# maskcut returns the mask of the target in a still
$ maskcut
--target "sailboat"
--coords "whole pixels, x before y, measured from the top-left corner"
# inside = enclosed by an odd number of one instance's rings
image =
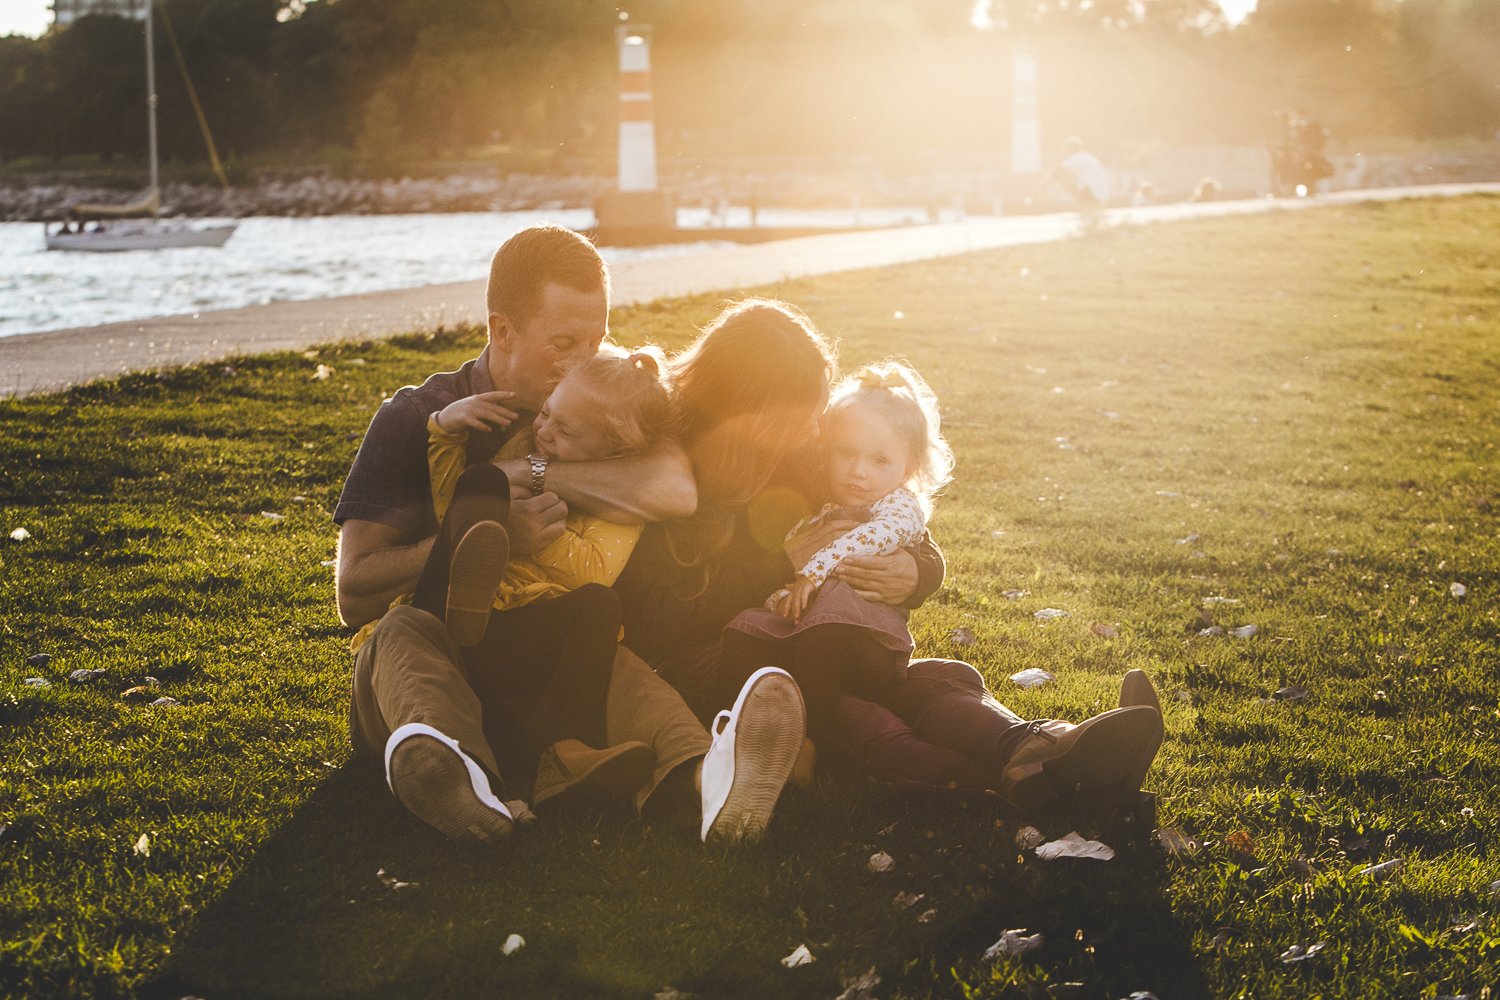
[[[155,72],[152,11],[156,0],[145,0],[145,43],[148,92],[148,140],[150,167],[150,186],[144,199],[129,205],[77,204],[69,212],[69,219],[54,230],[50,225],[44,227],[46,249],[53,250],[104,252],[185,247],[222,247],[236,229],[237,223],[196,224],[183,219],[161,219],[159,164],[157,133]],[[187,81],[191,99],[209,145],[210,154],[222,180],[224,175],[191,83]],[[179,51],[178,60],[187,80]]]

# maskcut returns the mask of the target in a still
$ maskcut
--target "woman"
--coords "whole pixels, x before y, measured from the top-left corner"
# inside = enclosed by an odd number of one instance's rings
[[[821,533],[782,544],[788,528],[814,509],[806,480],[816,472],[809,453],[837,366],[831,350],[807,316],[786,303],[756,298],[733,305],[713,320],[694,343],[669,363],[682,422],[682,439],[699,487],[699,509],[692,518],[648,526],[616,585],[624,611],[624,642],[678,689],[702,718],[725,706],[716,704],[721,630],[739,611],[755,606],[792,576],[792,567],[829,540]],[[1081,790],[1107,800],[1137,788],[1161,740],[1160,711],[1142,704],[1098,716],[1078,726],[1046,720],[1028,724],[992,699],[974,668],[956,661],[926,660],[913,662],[880,706],[845,695],[838,700],[830,743],[858,759],[876,778],[899,783],[1001,793],[1023,808],[1043,808]],[[940,550],[926,537],[920,544],[886,557],[888,571],[909,584],[893,603],[916,607],[941,586],[944,566]],[[921,739],[938,728],[961,735],[962,753]],[[823,531],[842,532],[847,527],[836,523]]]

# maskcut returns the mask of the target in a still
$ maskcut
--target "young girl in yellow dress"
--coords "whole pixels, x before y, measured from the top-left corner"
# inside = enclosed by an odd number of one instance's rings
[[[472,433],[490,430],[504,406],[481,395],[459,399],[429,417],[429,468],[435,512],[445,528],[437,543],[448,551],[428,561],[412,603],[442,618],[459,647],[484,710],[484,729],[510,788],[532,789],[540,755],[561,741],[576,740],[589,747],[604,746],[604,703],[620,629],[620,603],[610,587],[626,563],[642,530],[639,525],[619,525],[577,510],[568,515],[561,536],[530,556],[511,558],[505,528],[511,485],[493,463],[468,465],[466,451]],[[533,423],[532,432],[516,434],[495,457],[495,462],[534,454],[558,461],[594,461],[644,451],[675,432],[675,418],[662,355],[654,347],[632,353],[606,344],[597,354],[568,367]],[[649,771],[649,750],[640,759]],[[533,804],[547,796],[537,791]]]

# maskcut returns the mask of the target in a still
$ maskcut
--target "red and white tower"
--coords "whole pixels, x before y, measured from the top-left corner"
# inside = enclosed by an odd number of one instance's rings
[[[619,26],[617,30],[617,44],[619,51],[619,122],[618,189],[622,191],[653,191],[657,189],[656,152],[652,110],[650,52],[651,31],[649,27],[635,27]]]
[[[634,243],[657,241],[675,227],[675,203],[670,194],[658,189],[656,149],[653,118],[651,72],[651,27],[642,25],[621,25],[615,30],[619,54],[619,134],[617,190],[602,196],[595,207],[599,242]]]

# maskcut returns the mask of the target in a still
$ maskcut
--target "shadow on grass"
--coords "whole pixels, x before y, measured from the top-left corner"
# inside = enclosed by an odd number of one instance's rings
[[[353,763],[332,776],[270,840],[224,892],[176,942],[163,975],[140,989],[145,997],[338,997],[399,996],[648,997],[669,986],[701,997],[838,996],[850,980],[873,967],[883,979],[878,996],[1026,996],[1046,983],[1084,981],[1089,992],[1068,995],[1115,998],[1150,989],[1164,1000],[1207,994],[1190,947],[1193,928],[1182,926],[1163,897],[1153,854],[1124,852],[1116,862],[1041,862],[1017,857],[1014,822],[999,821],[994,808],[864,794],[842,787],[786,797],[766,844],[738,850],[703,848],[692,829],[646,829],[625,810],[580,806],[559,809],[496,850],[463,849],[442,841],[395,805],[374,767]],[[1028,958],[992,963],[980,956],[1005,928],[1042,930],[1048,945]],[[790,971],[778,961],[805,942],[818,961]],[[866,868],[875,850],[896,858],[892,871],[877,875]],[[511,933],[523,935],[526,947],[506,958],[501,949]],[[914,906],[898,906],[897,893],[922,897]],[[393,889],[391,879],[418,885]]]

